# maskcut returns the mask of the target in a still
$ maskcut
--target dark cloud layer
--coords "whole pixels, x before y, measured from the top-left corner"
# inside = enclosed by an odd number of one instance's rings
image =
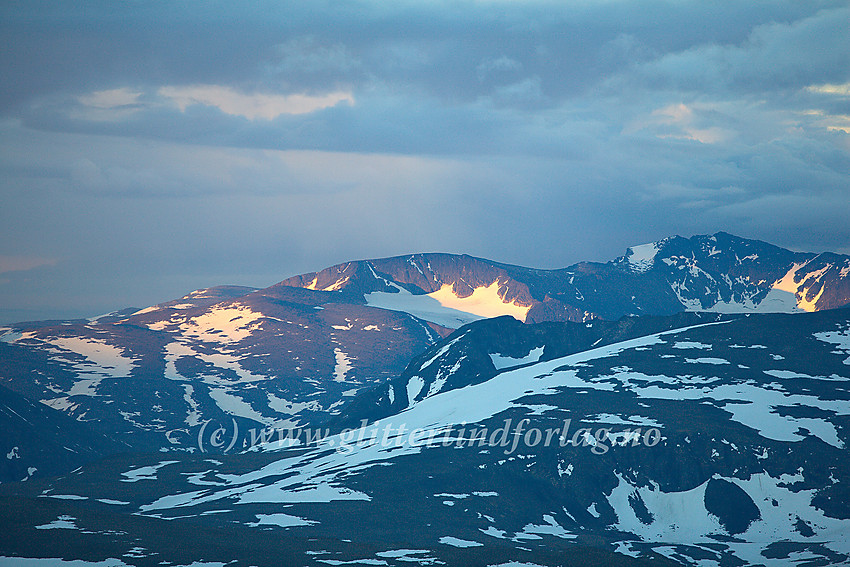
[[[850,4],[843,2],[676,2],[615,0],[607,2],[271,2],[236,8],[227,3],[6,2],[0,10],[0,180],[0,320],[79,315],[169,299],[197,287],[226,283],[266,286],[287,276],[349,259],[422,251],[462,252],[525,265],[556,268],[583,259],[608,260],[628,246],[670,235],[728,231],[797,249],[850,251]]]

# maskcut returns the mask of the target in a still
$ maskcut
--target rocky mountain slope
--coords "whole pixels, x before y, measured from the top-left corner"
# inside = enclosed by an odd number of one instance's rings
[[[466,256],[428,254],[346,263],[318,272],[290,278],[279,285],[341,292],[364,298],[368,305],[401,309],[456,329],[459,323],[499,315],[509,315],[526,322],[602,319],[616,320],[625,315],[664,315],[683,311],[746,312],[777,312],[810,311],[840,307],[850,303],[850,257],[834,254],[795,253],[760,241],[744,239],[721,232],[711,236],[675,237],[627,249],[625,255],[607,263],[584,262],[559,270],[540,270],[507,265]],[[439,306],[452,308],[468,315],[443,313]]]
[[[289,279],[265,289],[226,286],[196,291],[176,300],[132,312],[120,312],[91,320],[14,324],[0,329],[0,385],[78,420],[92,422],[124,444],[143,450],[197,450],[200,428],[291,428],[341,419],[345,408],[362,392],[400,375],[410,360],[458,327],[484,318],[508,315],[521,322],[576,321],[602,325],[628,315],[667,315],[688,311],[746,312],[818,310],[846,305],[850,299],[850,257],[799,253],[718,232],[715,236],[678,237],[628,249],[624,256],[608,263],[583,263],[560,270],[536,270],[459,255],[425,254],[349,263]],[[393,392],[398,404],[410,394],[406,387]],[[423,384],[419,398],[437,386]],[[220,450],[241,448],[226,444]]]
[[[349,404],[338,418],[364,427],[318,429],[311,438],[262,438],[246,453],[209,456],[200,454],[134,455],[103,460],[64,477],[0,486],[2,504],[21,513],[1,526],[3,552],[94,560],[120,556],[122,565],[149,565],[192,560],[257,565],[325,565],[329,564],[420,565],[835,565],[850,562],[850,461],[846,457],[850,429],[850,309],[801,314],[679,315],[666,319],[635,318],[615,323],[556,323],[521,326],[505,318],[471,323],[418,357],[399,378],[373,388],[396,400],[379,420],[370,404]],[[188,542],[188,552],[167,543],[178,538]],[[218,537],[228,545],[210,545]]]
[[[0,430],[2,434],[3,450],[0,456],[0,480],[25,482],[34,476],[52,476],[69,471],[85,463],[101,459],[108,455],[130,450],[129,446],[113,439],[94,424],[81,423],[62,413],[19,395],[0,385]]]

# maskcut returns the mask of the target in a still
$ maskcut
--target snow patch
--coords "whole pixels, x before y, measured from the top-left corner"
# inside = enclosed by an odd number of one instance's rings
[[[215,306],[205,313],[199,316],[190,319],[179,327],[185,336],[202,341],[228,344],[235,343],[250,337],[253,331],[258,329],[265,315],[255,312],[247,306],[236,303],[225,306]]]
[[[182,357],[194,358],[219,369],[235,373],[240,382],[249,382],[264,381],[268,379],[266,376],[255,374],[244,368],[241,364],[243,357],[228,353],[224,348],[218,347],[215,352],[209,354],[197,351],[187,343],[182,341],[169,343],[165,348],[165,358],[166,364],[164,376],[169,379],[181,381],[190,379],[183,376],[176,370],[176,361]],[[203,377],[203,381],[210,384],[232,385],[233,380],[228,378],[222,378],[206,373]]]
[[[71,363],[73,369],[77,374],[78,379],[67,393],[70,396],[74,395],[97,396],[97,388],[102,380],[106,378],[121,378],[130,376],[137,363],[135,359],[125,357],[122,349],[99,339],[83,337],[57,337],[44,341],[61,349],[58,355]],[[82,356],[85,360],[77,361],[77,356]]]
[[[813,310],[811,309],[806,309],[806,306],[796,299],[806,292],[800,289],[805,278],[801,279],[801,283],[796,283],[795,280],[798,271],[808,263],[808,261],[801,263],[795,263],[783,277],[772,285],[772,290],[780,291],[793,296],[794,300],[794,307],[798,310]]]
[[[540,525],[530,524],[526,525],[521,532],[516,535],[514,539],[524,539],[524,536],[532,536],[549,535],[565,539],[575,539],[577,535],[569,533],[566,529],[559,525],[553,516],[547,514],[543,516],[544,524]]]
[[[656,256],[659,250],[657,243],[650,243],[631,247],[627,251],[625,258],[626,258],[632,271],[642,273],[647,271],[652,268]]]
[[[794,379],[819,380],[830,381],[837,381],[846,382],[847,378],[834,374],[828,377],[822,376],[814,376],[806,374],[785,370],[764,370],[763,372],[768,375],[785,380]]]
[[[708,513],[704,504],[705,491],[708,481],[688,491],[665,493],[653,482],[650,486],[636,487],[630,484],[620,473],[616,473],[618,484],[608,497],[608,501],[614,510],[617,517],[616,528],[637,535],[645,541],[684,542],[692,543],[703,537],[713,534],[726,534],[717,517]],[[637,517],[631,501],[639,501],[643,503],[652,521],[648,524]]]
[[[409,379],[407,386],[407,391],[408,403],[411,407],[414,403],[416,396],[420,393],[424,386],[424,380],[419,376],[414,376]]]
[[[672,348],[677,349],[697,349],[710,350],[712,349],[712,345],[691,341],[676,341],[672,346]]]
[[[334,381],[340,382],[344,382],[347,373],[352,369],[351,360],[349,356],[338,347],[334,349],[335,358]]]
[[[663,425],[652,419],[636,415],[632,415],[627,418],[611,414],[603,413],[583,419],[583,421],[591,423],[599,423],[615,425],[626,425],[646,427],[662,427]]]
[[[5,328],[0,328],[0,342],[2,342],[10,344],[14,343],[23,337],[23,333],[15,331],[10,328]]]
[[[277,412],[292,415],[297,414],[303,411],[321,411],[322,407],[317,401],[313,400],[306,402],[296,402],[281,398],[272,393],[268,393],[268,404],[271,409]]]
[[[544,348],[543,346],[532,349],[525,357],[518,358],[510,357],[492,353],[489,355],[493,364],[497,370],[505,369],[532,363],[538,362],[543,354]]]
[[[195,427],[201,423],[201,416],[200,407],[197,401],[193,398],[194,388],[191,384],[184,384],[184,400],[189,407],[189,412],[185,420],[186,424],[191,427]]]
[[[718,358],[710,357],[703,357],[701,358],[692,359],[688,358],[685,358],[685,363],[696,364],[727,365],[730,364],[728,360]]]
[[[439,539],[439,543],[456,547],[463,548],[483,546],[483,544],[479,542],[462,539],[451,536],[444,536]]]
[[[81,560],[65,560],[57,558],[32,558],[6,557],[0,556],[0,563],[5,567],[131,567],[120,560],[115,558],[111,558],[98,562],[92,562]]]
[[[251,405],[228,388],[210,388],[209,395],[216,403],[221,410],[229,415],[253,420],[266,425],[274,425],[277,421],[273,418],[265,417],[254,409]]]
[[[831,541],[826,546],[840,553],[850,552],[850,542],[845,538],[836,538],[835,534],[845,534],[850,526],[850,520],[829,517],[812,504],[817,489],[800,490],[791,485],[804,481],[799,471],[797,475],[783,475],[777,479],[766,473],[753,474],[747,478],[727,478],[717,474],[713,477],[736,485],[747,494],[759,510],[760,517],[752,522],[743,534],[737,534],[735,540],[726,540],[734,554],[750,564],[765,564],[760,552],[764,544],[777,541],[802,542],[824,540]],[[728,535],[719,520],[705,509],[705,491],[710,479],[688,491],[664,493],[654,481],[648,486],[633,486],[620,473],[616,473],[619,482],[608,498],[609,504],[613,507],[618,519],[614,527],[633,534],[645,541],[684,545],[693,545],[703,543],[716,543],[717,537]],[[810,526],[815,533],[810,539],[802,536],[795,527],[798,518]],[[641,502],[647,513],[641,521],[635,513],[633,502]],[[767,564],[786,565],[785,561]]]
[[[68,515],[61,515],[55,520],[47,524],[36,526],[34,528],[40,530],[53,529],[73,529],[77,530],[79,529],[74,522],[77,519]]]
[[[436,558],[429,555],[432,551],[428,550],[398,549],[400,550],[390,550],[376,553],[377,557],[391,558],[400,561],[410,563],[417,563],[421,565],[432,565],[440,563]],[[425,555],[422,557],[417,557],[417,556]]]
[[[845,329],[841,331],[834,331],[815,333],[814,335],[818,340],[836,345],[836,349],[840,349],[836,353],[850,354],[850,329]],[[845,365],[850,365],[850,357],[843,361]]]
[[[519,320],[524,322],[531,306],[524,306],[515,301],[508,303],[503,298],[504,294],[500,295],[500,284],[497,280],[486,287],[477,287],[470,296],[460,297],[456,295],[452,285],[443,285],[438,291],[432,292],[429,296],[437,299],[442,306],[473,314],[482,318],[489,318],[506,315],[510,315]]]
[[[415,295],[402,288],[398,293],[380,292],[372,292],[364,296],[368,306],[389,310],[405,312],[419,318],[445,327],[454,329],[477,320],[505,315],[509,315],[524,322],[530,307],[522,305],[515,301],[507,303],[499,293],[500,285],[498,280],[489,285],[476,288],[471,295],[463,298],[457,296],[452,285],[445,284],[438,290],[427,294]]]
[[[179,461],[163,461],[158,464],[151,466],[145,466],[122,473],[123,478],[119,480],[122,482],[137,482],[143,480],[157,480],[157,471],[161,468],[170,464],[176,463]]]
[[[256,527],[269,525],[281,527],[291,527],[311,525],[315,524],[318,522],[283,513],[275,513],[273,514],[256,514],[257,522],[247,523],[248,527]]]
[[[64,500],[87,500],[88,497],[78,495],[70,494],[51,494],[47,495],[41,495],[45,497],[57,499]]]
[[[66,396],[57,398],[40,400],[40,402],[56,410],[66,412],[73,412],[78,406],[78,404],[73,402]]]

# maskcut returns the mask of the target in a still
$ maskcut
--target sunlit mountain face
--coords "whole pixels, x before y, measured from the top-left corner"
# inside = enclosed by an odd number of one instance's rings
[[[720,233],[629,247],[624,255],[607,263],[581,263],[558,270],[537,270],[462,255],[427,254],[354,261],[288,279],[265,289],[223,286],[196,291],[173,301],[87,320],[18,323],[0,329],[0,398],[3,522],[0,556],[78,560],[84,565],[224,564],[523,565],[740,565],[837,564],[850,560],[850,462],[845,457],[850,421],[850,256],[793,252],[765,243]]]

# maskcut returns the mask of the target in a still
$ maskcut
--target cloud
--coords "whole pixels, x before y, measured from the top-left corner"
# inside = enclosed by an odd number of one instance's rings
[[[55,265],[57,260],[53,259],[34,256],[20,256],[0,255],[0,273],[27,271],[40,267],[45,266]]]
[[[275,47],[276,55],[269,69],[275,72],[296,73],[308,73],[317,74],[329,71],[337,73],[350,71],[363,65],[361,60],[352,54],[348,48],[343,43],[326,43],[312,35],[308,35],[292,39]]]
[[[70,106],[68,115],[77,119],[99,122],[111,122],[122,121],[143,110],[146,106],[141,102],[142,92],[128,87],[119,88],[96,91],[76,97],[78,105]]]
[[[837,95],[844,97],[850,97],[850,83],[846,83],[842,84],[832,84],[812,85],[806,88],[806,90],[817,93]]]
[[[652,131],[658,138],[674,138],[692,140],[707,144],[715,144],[728,140],[734,136],[733,132],[717,126],[708,126],[700,127],[699,124],[706,121],[696,107],[678,103],[653,110],[647,117],[643,117],[634,121],[624,129],[624,133],[633,133],[643,130]]]
[[[227,115],[242,116],[251,120],[272,120],[284,114],[291,115],[307,114],[327,108],[333,107],[342,102],[354,105],[354,96],[349,92],[334,92],[321,95],[293,94],[289,95],[267,94],[246,94],[228,86],[214,85],[197,85],[183,87],[165,86],[158,89],[159,95],[170,100],[182,111],[193,105],[202,105],[216,107]]]
[[[764,94],[778,91],[802,89],[812,84],[845,80],[850,76],[850,48],[846,40],[847,29],[850,29],[850,8],[826,10],[790,23],[771,22],[754,27],[745,41],[738,44],[727,44],[712,42],[691,46],[685,50],[671,51],[636,67],[636,72],[618,76],[611,84],[620,88],[633,81],[639,81],[645,86],[671,88],[684,92],[715,93],[731,92]]]
[[[834,114],[830,114],[820,110],[809,110],[802,113],[805,116],[811,119],[810,124],[832,131],[838,131],[850,134],[850,115]]]
[[[841,84],[831,84],[809,85],[805,90],[816,95],[815,99],[811,101],[814,108],[802,112],[802,114],[810,118],[813,125],[832,131],[838,131],[850,134],[850,82]],[[849,140],[847,146],[850,147]]]
[[[476,68],[478,78],[482,81],[491,75],[496,75],[512,71],[517,71],[522,69],[522,63],[509,57],[503,55],[498,57],[489,57],[482,61]]]
[[[184,1],[140,11],[131,4],[92,4],[85,10],[56,10],[43,4],[17,3],[0,23],[0,199],[0,241],[18,257],[63,258],[61,266],[24,275],[43,277],[40,288],[28,280],[2,298],[13,306],[27,292],[36,306],[53,290],[66,289],[69,303],[88,295],[95,314],[149,298],[162,301],[199,287],[223,283],[263,284],[344,260],[426,250],[463,252],[531,266],[560,267],[582,259],[608,260],[628,246],[677,233],[685,235],[723,230],[800,249],[846,249],[850,234],[846,221],[850,163],[850,48],[846,40],[850,13],[845,0],[747,2],[647,1],[396,3],[361,0],[328,3],[264,2],[246,8]]]
[[[121,88],[97,91],[78,97],[79,102],[86,106],[103,109],[111,109],[132,106],[136,106],[142,93],[126,87]]]

